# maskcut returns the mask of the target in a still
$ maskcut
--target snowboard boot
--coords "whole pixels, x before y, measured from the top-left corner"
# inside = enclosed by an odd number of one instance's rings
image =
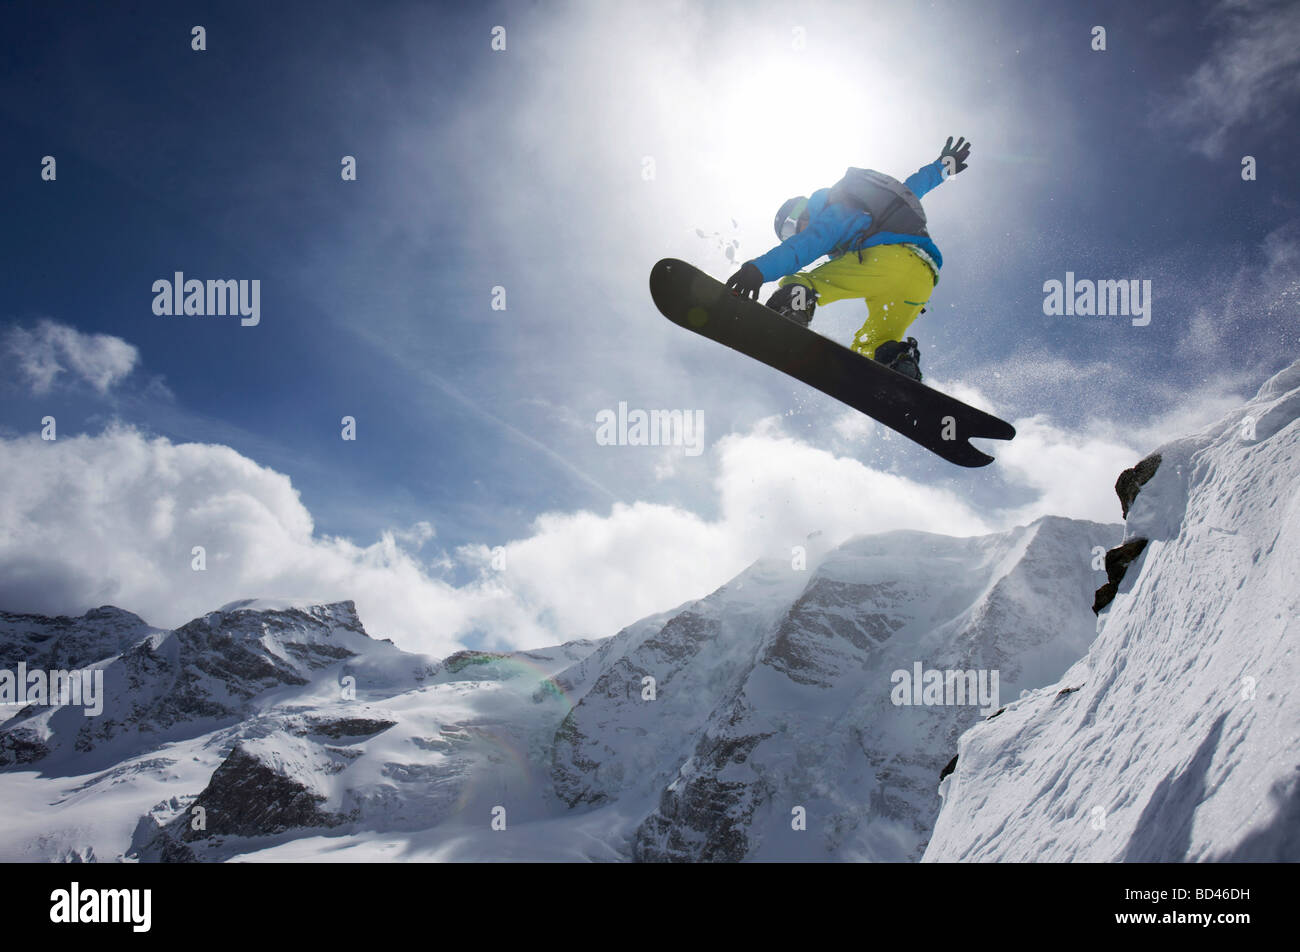
[[[768,300],[765,306],[792,321],[806,327],[810,324],[816,306],[817,294],[814,289],[800,284],[794,283],[779,288]],[[795,305],[801,297],[803,306],[799,309]]]
[[[919,368],[920,355],[916,338],[908,337],[905,342],[887,341],[879,345],[875,350],[874,359],[893,370],[918,382],[922,381],[922,374]]]

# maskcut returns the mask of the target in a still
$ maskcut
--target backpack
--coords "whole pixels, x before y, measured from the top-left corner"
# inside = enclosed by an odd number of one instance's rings
[[[831,188],[827,197],[827,204],[838,202],[868,213],[872,220],[870,226],[854,236],[848,244],[849,248],[857,247],[860,255],[862,243],[878,232],[886,230],[903,234],[927,237],[926,216],[919,199],[906,185],[889,175],[873,170],[850,167],[843,178]]]

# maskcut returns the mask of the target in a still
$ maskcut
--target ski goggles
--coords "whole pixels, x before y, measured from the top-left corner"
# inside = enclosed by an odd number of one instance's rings
[[[782,222],[778,231],[780,240],[784,241],[798,233],[800,221],[806,213],[808,203],[806,199],[802,199],[794,204],[786,218]]]

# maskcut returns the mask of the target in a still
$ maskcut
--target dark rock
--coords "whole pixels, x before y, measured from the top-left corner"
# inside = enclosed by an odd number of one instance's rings
[[[940,781],[950,774],[953,773],[958,762],[958,755],[954,755],[953,757],[943,769],[939,776]]]
[[[1122,514],[1126,519],[1129,510],[1141,487],[1154,476],[1162,460],[1161,454],[1154,453],[1120,474],[1115,485],[1115,490],[1122,506]]]
[[[863,663],[906,622],[888,609],[901,598],[901,587],[893,583],[860,584],[816,577],[791,607],[762,661],[799,684],[825,686],[839,669],[845,655],[855,657]],[[827,652],[827,645],[835,646],[833,651]],[[879,610],[872,610],[876,605],[885,606]]]
[[[319,734],[337,739],[343,737],[368,737],[379,733],[396,725],[396,721],[355,717],[330,720],[318,720],[310,722],[308,730],[312,733]]]
[[[0,767],[32,763],[40,760],[49,754],[48,747],[34,730],[20,727],[0,733]]]
[[[144,845],[125,854],[135,862],[163,863],[198,863],[199,859],[191,848],[183,843],[178,842],[166,831],[160,830]]]
[[[214,835],[263,836],[303,827],[333,827],[345,822],[348,818],[322,811],[319,806],[326,799],[237,746],[216,771],[189,811],[179,819],[179,836],[184,841],[200,840]],[[193,830],[189,823],[189,816],[195,807],[203,807],[208,824],[206,830]]]
[[[491,665],[505,659],[509,659],[510,655],[505,653],[469,650],[464,650],[449,656],[443,663],[444,670],[451,674],[458,674],[470,665]]]
[[[771,734],[760,734],[734,738],[704,738],[697,747],[693,760],[714,769],[692,773],[662,792],[658,811],[644,821],[633,836],[632,855],[635,862],[741,862],[750,849],[749,829],[751,817],[758,801],[753,784],[722,779],[726,767],[744,764],[752,750]]]
[[[1144,538],[1134,538],[1117,547],[1113,548],[1106,553],[1105,562],[1108,582],[1096,590],[1093,608],[1094,614],[1099,614],[1114,598],[1128,567],[1146,547],[1148,540]]]
[[[198,859],[193,850],[184,844],[176,842],[166,835],[160,835],[158,845],[157,862],[164,863],[197,863]]]

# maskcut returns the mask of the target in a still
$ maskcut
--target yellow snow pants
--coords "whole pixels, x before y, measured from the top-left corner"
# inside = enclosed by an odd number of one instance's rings
[[[848,298],[863,298],[868,308],[867,319],[849,346],[862,355],[872,358],[879,344],[889,340],[902,341],[905,333],[931,295],[937,279],[930,267],[921,257],[900,244],[882,244],[863,249],[860,263],[857,251],[850,251],[807,272],[797,272],[781,279],[778,285],[801,284],[816,291],[818,306]]]

